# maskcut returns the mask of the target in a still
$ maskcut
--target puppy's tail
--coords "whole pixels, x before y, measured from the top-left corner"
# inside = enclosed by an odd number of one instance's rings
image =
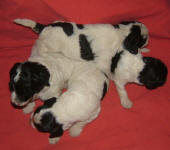
[[[20,18],[14,20],[14,21],[16,24],[23,25],[23,26],[31,28],[33,31],[39,34],[40,34],[42,30],[47,26],[42,24],[41,24],[29,19],[18,19]]]

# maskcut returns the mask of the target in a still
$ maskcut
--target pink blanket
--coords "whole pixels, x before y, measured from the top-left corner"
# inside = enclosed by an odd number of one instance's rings
[[[134,107],[129,110],[123,109],[120,103],[114,84],[112,82],[107,94],[102,103],[102,110],[100,116],[93,122],[86,126],[84,130],[80,136],[75,138],[69,136],[67,131],[56,146],[48,144],[48,134],[41,133],[32,128],[29,122],[30,115],[23,114],[21,110],[14,109],[10,104],[10,93],[8,89],[9,75],[9,70],[15,62],[24,61],[29,57],[31,49],[37,37],[31,30],[17,25],[12,22],[14,18],[29,18],[44,23],[50,23],[56,20],[65,20],[80,23],[116,23],[125,20],[137,20],[142,22],[148,27],[150,38],[148,47],[152,51],[144,55],[160,58],[170,68],[170,1],[168,0],[109,0],[35,0],[31,1],[21,0],[0,0],[0,65],[1,69],[0,78],[0,107],[1,105],[0,114],[1,121],[0,126],[0,149],[7,150],[63,150],[170,150],[170,85],[169,78],[164,86],[152,91],[147,90],[142,86],[132,84],[127,86],[130,99],[134,102]]]

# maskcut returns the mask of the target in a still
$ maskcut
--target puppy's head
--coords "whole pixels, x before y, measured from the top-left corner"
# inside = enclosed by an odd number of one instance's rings
[[[143,62],[144,60],[145,65],[143,69],[140,73],[138,78],[140,83],[141,83],[148,89],[154,89],[158,87],[163,85],[166,81],[168,72],[166,65],[160,60],[155,58],[149,57],[143,57]]]
[[[38,131],[43,132],[50,133],[50,138],[58,137],[62,135],[63,133],[62,124],[60,124],[56,121],[56,117],[53,114],[50,109],[53,105],[55,102],[56,104],[56,98],[54,97],[45,101],[44,105],[41,106],[36,109],[32,116],[32,120],[31,120],[33,125]]]
[[[11,92],[11,103],[15,106],[23,106],[27,104],[28,102],[32,100],[36,93],[39,93],[45,86],[49,86],[49,79],[50,75],[46,67],[42,65],[35,62],[27,62],[23,63],[18,63],[14,64],[10,71],[10,77],[9,88]]]
[[[123,27],[122,26],[123,31],[124,31],[127,31],[125,33],[127,32],[128,29],[128,35],[126,35],[124,40],[123,43],[123,47],[131,53],[133,54],[137,54],[138,53],[138,49],[141,48],[145,47],[148,43],[149,36],[148,35],[148,30],[145,25],[139,22],[131,21],[133,22],[123,22],[121,23]],[[127,29],[125,30],[125,29],[123,28],[125,28]]]

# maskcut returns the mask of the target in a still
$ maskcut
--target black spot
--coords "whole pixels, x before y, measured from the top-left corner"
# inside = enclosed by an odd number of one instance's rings
[[[38,131],[43,132],[50,133],[50,138],[58,137],[62,136],[64,131],[63,132],[62,125],[62,124],[57,123],[56,119],[55,118],[51,112],[47,112],[42,115],[42,116],[39,124],[34,122],[34,124],[38,130]]]
[[[32,97],[35,93],[39,93],[45,86],[49,86],[49,79],[50,75],[48,69],[44,66],[35,62],[26,62],[21,65],[21,70],[18,81],[14,84],[14,87],[18,100],[22,102],[25,102]]]
[[[82,24],[76,24],[77,28],[79,29],[83,29],[84,27],[84,25]]]
[[[141,34],[141,30],[139,26],[135,25],[133,25],[131,29],[130,33],[125,39],[123,42],[124,48],[129,51],[129,52],[133,54],[137,54],[138,52],[138,48],[141,48],[145,43],[147,39],[148,38],[143,38],[143,36]]]
[[[154,89],[165,84],[167,78],[168,70],[165,64],[160,60],[155,58],[149,57],[143,57],[143,62],[144,60],[145,65],[143,69],[140,73],[138,79],[140,83],[144,84],[147,89]]]
[[[120,53],[116,53],[116,55],[112,57],[111,64],[111,72],[114,73],[115,69],[117,67],[118,61],[120,60],[121,56],[121,53],[122,55],[123,51],[118,52]]]
[[[120,29],[119,24],[113,24],[112,26],[117,29],[119,29],[119,27]]]
[[[107,89],[107,83],[105,82],[104,81],[103,92],[101,100],[103,100],[105,95],[106,95]]]
[[[14,86],[15,82],[14,84],[14,79],[17,74],[17,69],[20,65],[22,63],[15,63],[13,67],[11,69],[9,73],[10,76],[9,89],[11,92],[14,91]]]
[[[33,29],[36,33],[40,34],[42,31],[42,30],[47,26],[39,23],[36,23],[36,25]]]
[[[121,22],[120,23],[120,24],[127,25],[133,23],[135,23],[135,21],[123,21]]]
[[[87,61],[94,60],[95,55],[94,54],[92,51],[90,44],[87,39],[86,35],[82,34],[79,35],[79,40],[80,48],[81,58],[87,60]]]
[[[34,114],[37,113],[38,113],[43,109],[51,108],[52,107],[55,102],[56,104],[56,97],[53,97],[49,99],[44,101],[44,105],[38,107],[34,113]]]
[[[71,23],[63,22],[56,22],[58,23],[49,24],[49,26],[56,27],[61,27],[67,36],[71,36],[73,33],[73,25]]]

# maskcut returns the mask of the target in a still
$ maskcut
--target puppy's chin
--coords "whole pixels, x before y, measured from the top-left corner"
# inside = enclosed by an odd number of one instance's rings
[[[14,99],[12,99],[11,103],[14,108],[21,109],[27,106],[27,104],[31,102],[32,100],[33,102],[33,98],[31,98],[24,102],[20,102],[19,100],[16,100],[16,98]]]

